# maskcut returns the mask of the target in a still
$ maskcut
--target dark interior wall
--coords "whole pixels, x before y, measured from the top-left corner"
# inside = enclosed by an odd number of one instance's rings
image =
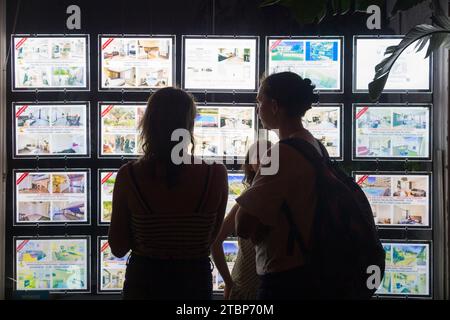
[[[319,25],[300,26],[296,23],[288,9],[281,6],[276,6],[260,8],[261,0],[198,0],[182,1],[178,0],[156,1],[131,0],[124,1],[48,0],[35,1],[31,0],[8,1],[8,21],[12,22],[17,5],[21,3],[17,24],[16,32],[30,32],[30,28],[37,33],[53,32],[58,31],[65,32],[66,8],[71,4],[79,5],[82,11],[83,20],[81,33],[105,32],[118,33],[143,33],[156,34],[160,33],[179,34],[213,34],[214,30],[216,34],[253,34],[313,32],[317,34],[341,34],[345,31],[352,31],[350,27],[359,28],[365,25],[365,14],[360,13],[348,18],[339,17],[331,18]]]
[[[6,3],[4,0],[0,0],[0,77],[0,174],[2,178],[0,182],[0,258],[0,300],[4,300],[5,286],[5,254],[4,250],[5,234],[5,194],[6,190],[4,177],[6,176],[6,151],[6,106],[6,69],[4,69],[4,64],[6,57],[6,10]]]
[[[12,102],[29,101],[90,101],[91,137],[91,159],[83,159],[13,160],[11,152],[12,138],[12,122],[8,124],[7,132],[8,164],[7,186],[13,186],[12,169],[57,168],[91,168],[91,205],[92,225],[79,227],[13,227],[13,188],[7,188],[6,226],[7,230],[6,253],[6,278],[13,278],[13,236],[56,235],[73,235],[86,234],[91,235],[92,269],[92,291],[96,292],[96,237],[107,235],[107,228],[97,226],[97,192],[96,187],[97,168],[119,168],[126,160],[97,159],[98,127],[97,102],[102,101],[146,101],[150,93],[97,92],[98,73],[97,38],[98,34],[153,34],[176,35],[176,83],[180,85],[181,73],[181,35],[260,35],[260,56],[259,75],[264,72],[264,50],[265,36],[298,36],[302,35],[313,36],[339,35],[344,37],[344,92],[340,94],[320,94],[320,102],[344,103],[344,160],[340,163],[350,174],[352,170],[405,171],[405,169],[423,171],[432,171],[431,163],[397,162],[390,161],[380,162],[352,162],[351,157],[352,133],[352,103],[369,102],[367,94],[352,94],[352,39],[354,35],[369,34],[396,34],[384,20],[382,30],[367,30],[366,25],[367,14],[361,13],[345,16],[328,17],[321,24],[302,26],[297,24],[288,9],[281,7],[259,8],[260,0],[200,0],[178,1],[173,0],[157,1],[130,0],[124,1],[86,0],[8,0],[7,5],[7,38],[12,34],[90,34],[91,91],[84,92],[11,92],[11,84],[9,80],[7,90],[7,119],[12,119],[11,107]],[[218,102],[254,102],[255,94],[209,94],[196,94],[198,101]],[[66,8],[73,4],[79,5],[82,13],[82,29],[74,31],[66,30]],[[432,234],[420,231],[397,232],[392,230],[379,230],[384,239],[432,239]],[[415,94],[404,95],[392,94],[381,98],[380,102],[432,102],[431,95]],[[7,297],[12,295],[13,282],[7,279],[6,286]],[[8,78],[11,73],[9,60],[7,72]]]

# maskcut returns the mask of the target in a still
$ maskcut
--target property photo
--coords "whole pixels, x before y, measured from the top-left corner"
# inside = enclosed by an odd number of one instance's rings
[[[70,67],[56,66],[52,68],[51,75],[52,73],[51,85],[54,87],[82,87],[86,86],[85,71],[84,67],[76,67],[78,66]]]
[[[270,44],[270,59],[273,61],[305,61],[305,42],[301,40],[290,40],[284,39],[286,40],[272,40]]]
[[[371,204],[371,206],[375,222],[378,225],[389,225],[394,224],[393,218],[392,207],[391,205],[373,204]]]
[[[369,177],[359,184],[368,197],[387,197],[391,196],[392,192],[392,182],[391,177],[387,176],[380,176],[374,175]]]
[[[209,135],[198,133],[194,129],[195,148],[195,152],[194,150],[195,155],[200,156],[208,157],[209,156],[220,156],[219,150],[220,142],[220,137],[216,135]]]
[[[425,108],[421,110],[417,110],[410,108],[406,110],[398,108],[399,109],[394,109],[393,114],[393,128],[398,128],[399,127],[407,129],[428,129],[429,123],[429,110]]]
[[[40,154],[50,154],[50,134],[35,134],[27,133],[25,134],[18,134],[16,144],[17,142],[17,154],[21,155]]]
[[[86,144],[85,146],[86,137],[85,135],[75,134],[53,134],[51,138],[51,145],[52,153],[65,154],[82,154],[86,153]]]
[[[169,78],[170,76],[168,68],[152,67],[137,67],[136,70],[137,87],[147,87],[158,88],[167,87],[170,83]]]
[[[206,128],[218,128],[219,126],[219,108],[206,108],[198,107],[197,110],[197,115],[195,119],[195,127]]]
[[[255,112],[254,108],[223,108],[219,109],[220,117],[220,129],[253,129],[254,127],[253,121],[254,117],[254,112]]]
[[[115,66],[112,65],[108,67],[103,67],[103,87],[136,87],[136,67],[131,67],[119,65]]]
[[[129,106],[124,106],[124,107],[116,105],[108,111],[102,118],[103,127],[106,132],[113,132],[117,129],[127,128],[128,129],[135,130],[137,126],[136,117],[136,108],[133,106],[127,107]],[[103,106],[104,110],[108,106]]]
[[[106,201],[102,201],[101,214],[101,222],[109,222],[111,221],[112,209],[112,201],[110,200],[104,200]]]
[[[87,219],[85,211],[85,201],[52,201],[52,221],[86,221]]]
[[[371,107],[365,112],[357,119],[358,128],[371,129],[384,129],[392,127],[392,116],[391,109],[387,108],[377,108]],[[362,108],[357,108],[355,113],[361,112]]]
[[[136,134],[103,134],[103,154],[136,154]]]
[[[52,121],[51,125],[54,127],[80,127],[85,126],[86,122],[85,117],[86,112],[86,108],[81,106],[79,107],[72,106],[70,107],[56,107],[52,108],[52,116],[51,121]]]
[[[250,48],[218,48],[218,52],[217,61],[221,63],[235,63],[240,64],[246,62],[250,62],[250,58],[251,56],[250,52]]]
[[[86,175],[83,173],[61,173],[55,174],[55,172],[52,176],[52,189],[53,193],[73,193],[77,194],[85,192],[86,184]]]
[[[322,129],[338,129],[339,125],[340,113],[340,108],[329,108],[313,107],[309,110],[308,110],[302,120],[304,127],[309,130]]]
[[[392,136],[392,144],[393,156],[412,157],[428,157],[428,149],[429,145],[424,136],[414,136]]]
[[[428,225],[428,211],[426,205],[408,205],[394,205],[393,220],[393,224],[406,225]]]
[[[27,194],[27,193],[31,194],[50,193],[50,174],[23,173],[17,173],[16,176],[17,181],[21,181],[18,186],[18,190],[19,194]]]
[[[362,135],[357,138],[357,142],[356,149],[357,153],[356,155],[360,157],[388,157],[392,156],[391,152],[391,148],[392,142],[390,137],[380,136],[366,135]]]
[[[310,40],[312,41],[306,41],[306,60],[315,61],[337,61],[338,57],[337,58],[338,50],[338,42],[334,41],[316,41]]]
[[[20,88],[49,87],[52,85],[52,71],[49,67],[44,67],[24,65],[19,67],[16,74],[16,87]],[[61,86],[62,84],[62,78],[61,80]]]
[[[17,117],[16,121],[18,129],[24,128],[45,127],[49,127],[51,123],[50,114],[50,107],[45,107],[29,106]],[[17,111],[23,108],[23,106],[17,106],[16,109]]]
[[[423,198],[428,196],[428,176],[403,176],[393,180],[394,184],[393,183],[394,189],[393,196],[396,197]]]
[[[50,214],[50,210],[51,202],[49,201],[32,201],[28,202],[22,201],[18,201],[18,222],[47,222],[51,220]]]

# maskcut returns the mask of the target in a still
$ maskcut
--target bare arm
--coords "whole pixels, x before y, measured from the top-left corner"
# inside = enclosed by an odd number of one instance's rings
[[[226,286],[232,287],[232,279],[226,262],[224,253],[223,248],[223,241],[234,232],[235,228],[235,219],[236,213],[238,209],[238,205],[236,203],[225,218],[220,231],[215,241],[211,247],[211,252],[213,260],[220,274],[224,280]]]
[[[228,199],[228,184],[227,171],[225,165],[218,165],[216,169],[215,176],[215,181],[216,181],[213,185],[214,190],[220,190],[222,195],[218,209],[215,223],[211,239],[216,239],[217,236],[222,226],[224,218],[227,203]]]
[[[108,239],[113,255],[119,258],[125,256],[127,252],[131,250],[131,235],[129,223],[130,218],[128,208],[126,191],[129,187],[125,178],[127,168],[122,166],[117,175],[113,193],[113,201],[111,223],[109,229]]]
[[[250,214],[243,208],[240,206],[236,214],[236,222],[235,220],[236,228],[236,232],[239,237],[246,239],[250,239],[254,244],[258,244],[264,237],[268,232],[269,228],[260,222],[258,218]]]

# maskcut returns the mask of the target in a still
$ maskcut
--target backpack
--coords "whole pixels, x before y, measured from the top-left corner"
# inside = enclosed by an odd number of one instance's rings
[[[305,269],[311,282],[309,285],[311,293],[311,298],[330,299],[370,299],[377,289],[374,285],[368,285],[370,277],[374,272],[371,266],[378,266],[380,283],[384,275],[385,265],[385,252],[378,236],[371,207],[366,196],[358,184],[344,172],[332,163],[324,146],[319,142],[323,155],[322,157],[313,145],[302,139],[294,138],[279,141],[293,148],[302,154],[315,168],[316,176],[316,186],[318,194],[309,247],[306,246],[292,217],[292,213],[285,201],[282,207],[290,227],[287,249],[288,254],[292,254],[296,241],[305,257]]]

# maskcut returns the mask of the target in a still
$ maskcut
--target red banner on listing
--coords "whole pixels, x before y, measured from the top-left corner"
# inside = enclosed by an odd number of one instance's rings
[[[366,175],[363,175],[357,182],[358,185],[360,185],[370,176]]]
[[[102,247],[101,246],[100,252],[104,252],[108,247],[109,249],[109,243],[107,242],[105,242]]]
[[[356,115],[355,118],[358,119],[370,108],[366,106],[367,107],[363,107]]]
[[[102,117],[103,117],[110,112],[110,111],[113,107],[113,105],[109,105],[106,109],[102,111],[101,116]]]
[[[101,181],[101,184],[104,184],[113,174],[112,172],[110,172],[107,174],[106,175]]]
[[[30,174],[28,173],[23,173],[18,179],[16,182],[16,185],[18,185]]]
[[[270,49],[271,50],[275,49],[282,41],[283,40],[276,40],[272,45]]]
[[[28,105],[25,105],[20,108],[19,109],[16,113],[16,118],[18,118],[28,107]]]
[[[15,49],[18,50],[28,38],[22,38],[16,45]]]
[[[22,241],[18,246],[17,245],[16,252],[18,252],[23,249],[23,248],[29,241],[30,240],[26,240]]]
[[[103,50],[115,39],[113,38],[109,38],[102,46],[102,50]]]

